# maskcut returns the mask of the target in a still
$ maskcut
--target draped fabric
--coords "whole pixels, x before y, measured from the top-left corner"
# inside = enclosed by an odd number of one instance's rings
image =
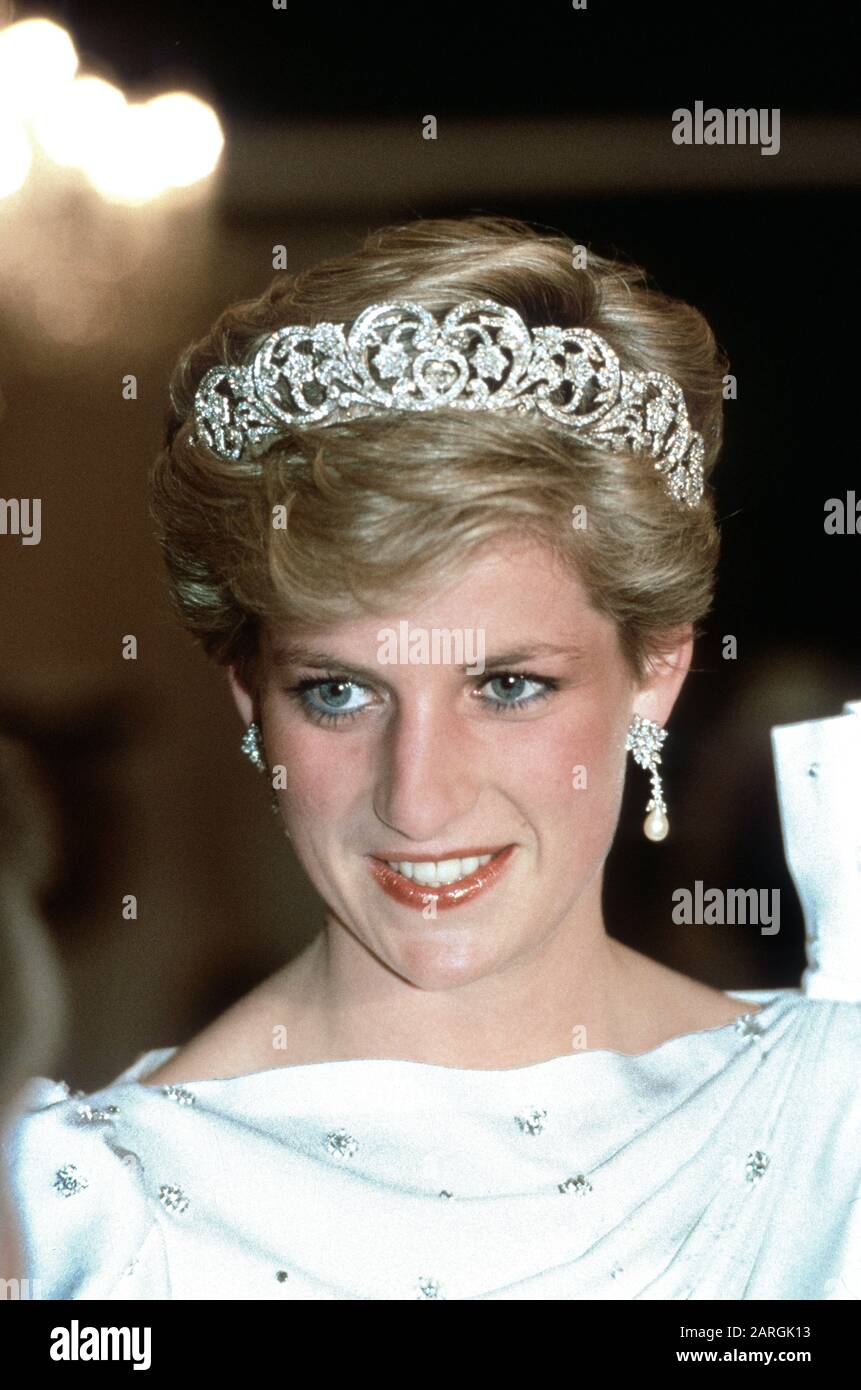
[[[799,989],[729,991],[739,1000],[765,1006],[723,1026],[677,1037],[636,1057],[607,1050],[579,1051],[538,1064],[500,1071],[460,1069],[400,1060],[366,1059],[287,1066],[240,1076],[151,1088],[140,1083],[177,1049],[147,1051],[109,1085],[85,1097],[46,1077],[32,1078],[4,1148],[29,1279],[41,1281],[40,1297],[63,1299],[858,1299],[861,1289],[861,704],[836,717],[772,730],[784,845],[807,919],[808,964]]]

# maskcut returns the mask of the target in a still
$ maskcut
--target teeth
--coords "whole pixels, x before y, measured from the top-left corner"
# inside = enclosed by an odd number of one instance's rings
[[[386,861],[392,869],[422,886],[439,887],[456,882],[474,873],[479,867],[489,863],[493,856],[488,854],[460,859],[452,859],[414,863],[409,861]]]

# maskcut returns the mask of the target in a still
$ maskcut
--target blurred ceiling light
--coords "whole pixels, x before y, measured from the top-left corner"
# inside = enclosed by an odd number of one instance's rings
[[[101,132],[100,136],[82,156],[80,166],[90,182],[107,201],[132,204],[146,202],[163,190],[163,180],[147,138],[148,133],[140,105],[126,105],[121,118]]]
[[[20,124],[9,119],[4,119],[0,112],[0,198],[13,194],[22,187],[27,177],[32,161],[32,147],[26,132]]]
[[[127,102],[124,94],[109,82],[94,76],[82,76],[75,79],[48,96],[33,118],[33,130],[40,145],[56,164],[75,167],[85,166],[93,151],[104,138],[104,133],[116,127],[124,119]]]
[[[143,108],[149,128],[152,145],[160,160],[166,185],[170,187],[185,187],[198,181],[214,171],[225,142],[221,125],[212,107],[200,99],[187,92],[170,92],[159,95],[147,102]]]
[[[183,187],[202,179],[214,169],[224,143],[224,136],[215,113],[206,103],[187,93],[166,93],[143,104],[128,104],[107,129],[102,128],[80,164],[91,183],[108,201],[133,204],[148,201],[172,187]]]
[[[172,188],[184,188],[207,177],[216,168],[225,140],[217,115],[207,103],[187,92],[166,92],[144,103],[129,103],[121,90],[97,76],[76,76],[78,57],[68,32],[46,19],[31,19],[0,28],[0,198],[18,190],[27,178],[33,154],[24,125],[29,122],[38,144],[56,164],[81,170],[95,189],[109,202],[133,205],[145,203]]]
[[[72,39],[65,29],[49,20],[36,18],[21,21],[0,29],[0,114],[27,121],[59,89],[71,81],[78,67],[78,58]]]

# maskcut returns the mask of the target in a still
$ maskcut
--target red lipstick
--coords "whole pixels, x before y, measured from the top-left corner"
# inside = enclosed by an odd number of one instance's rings
[[[403,905],[422,910],[433,900],[438,911],[459,906],[474,899],[477,895],[495,885],[506,870],[516,846],[508,845],[489,862],[455,883],[436,887],[418,884],[398,872],[375,856],[370,857],[370,870],[386,894]],[[493,847],[459,851],[447,851],[441,855],[422,854],[409,856],[409,863],[426,862],[443,859],[475,857],[494,853]],[[404,862],[408,857],[401,851],[388,857],[397,862]]]

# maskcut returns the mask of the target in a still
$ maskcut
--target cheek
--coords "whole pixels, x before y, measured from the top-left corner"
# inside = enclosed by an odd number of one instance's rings
[[[497,769],[502,783],[527,795],[530,801],[547,806],[565,818],[594,813],[617,806],[622,794],[625,764],[624,729],[612,707],[594,707],[564,720],[548,719],[521,726],[520,737],[500,741],[497,747]]]
[[[284,765],[286,790],[282,793],[293,813],[306,820],[333,820],[359,796],[367,778],[367,751],[363,740],[343,736],[316,725],[296,712],[283,713],[277,706],[268,713],[267,731],[267,753],[272,763]],[[264,709],[264,721],[268,712]]]
[[[615,834],[621,807],[625,771],[624,732],[617,714],[609,708],[589,710],[579,717],[563,722],[549,720],[540,728],[536,725],[527,747],[518,747],[517,756],[505,774],[505,784],[525,819],[529,821],[543,843],[544,851],[564,868],[566,883],[571,873],[577,877],[606,857]]]

